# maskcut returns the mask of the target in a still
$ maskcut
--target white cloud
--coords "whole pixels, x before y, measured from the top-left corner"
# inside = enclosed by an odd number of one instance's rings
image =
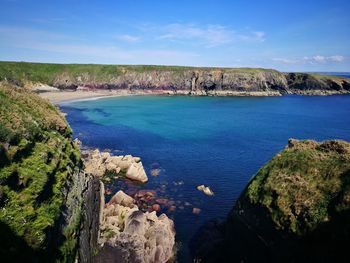
[[[69,36],[57,34],[46,31],[29,29],[25,28],[9,27],[0,26],[0,47],[3,46],[13,48],[28,49],[33,50],[58,53],[65,57],[69,57],[71,61],[82,60],[90,62],[107,63],[119,63],[142,64],[178,64],[176,65],[187,64],[200,56],[195,53],[191,52],[163,49],[124,49],[116,45],[106,45],[100,44],[84,43],[79,39],[72,38]],[[131,40],[128,36],[126,39]]]
[[[272,61],[273,61],[285,64],[313,64],[311,65],[320,64],[326,64],[331,62],[336,63],[343,62],[345,59],[345,57],[340,55],[326,56],[320,55],[310,56],[305,56],[302,58],[273,58]]]
[[[265,41],[265,33],[258,31],[248,31],[238,32],[226,27],[219,25],[213,25],[199,26],[192,24],[182,24],[176,23],[174,24],[169,24],[162,27],[158,27],[148,28],[145,30],[152,30],[158,40],[185,41],[191,41],[191,43],[199,44],[208,47],[215,47],[217,46],[231,44],[236,42],[257,43]]]
[[[324,62],[326,59],[326,57],[318,55],[315,56],[310,59],[311,61],[320,62]]]
[[[122,35],[119,35],[115,37],[116,39],[124,42],[133,43],[137,42],[141,39],[140,38],[139,36],[135,36],[126,34]]]
[[[340,62],[344,61],[345,57],[340,55],[333,55],[335,56],[331,56],[330,55],[329,60],[336,62]]]

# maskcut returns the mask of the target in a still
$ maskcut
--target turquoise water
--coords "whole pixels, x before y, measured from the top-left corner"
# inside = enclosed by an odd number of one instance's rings
[[[68,113],[67,118],[74,131],[74,136],[82,140],[85,146],[111,150],[113,154],[129,154],[140,156],[150,180],[147,184],[141,186],[117,182],[109,186],[112,191],[116,191],[120,188],[130,192],[140,189],[151,189],[156,191],[159,197],[166,198],[174,202],[177,210],[170,212],[165,207],[162,211],[175,220],[177,239],[180,245],[179,262],[188,262],[190,258],[188,245],[191,238],[199,227],[205,222],[213,218],[224,218],[233,206],[235,201],[249,180],[261,166],[286,145],[289,138],[324,140],[329,139],[342,139],[350,141],[350,95],[321,97],[313,96],[255,97],[177,97],[133,96],[74,102],[61,105],[62,110]],[[198,191],[196,186],[202,184],[209,185],[216,195],[209,197]],[[158,176],[152,177],[151,170],[157,168],[160,172]],[[202,209],[199,214],[192,214],[193,207]]]

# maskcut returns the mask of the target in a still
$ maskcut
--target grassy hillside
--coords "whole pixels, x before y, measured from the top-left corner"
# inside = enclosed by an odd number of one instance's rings
[[[277,155],[263,167],[259,171],[250,183],[242,197],[240,202],[248,202],[254,205],[259,205],[267,209],[272,220],[279,229],[299,235],[303,235],[313,231],[322,225],[328,223],[337,216],[350,211],[350,144],[342,141],[327,141],[323,143],[319,143],[312,141],[290,141],[289,146]]]
[[[176,66],[141,65],[109,65],[87,64],[52,64],[40,63],[18,62],[8,62],[0,61],[0,80],[6,80],[17,84],[22,85],[29,81],[34,82],[39,82],[51,85],[53,85],[56,79],[66,75],[69,78],[74,78],[87,76],[91,79],[102,82],[110,82],[114,78],[123,74],[127,71],[132,72],[139,73],[155,71],[171,71],[175,73],[182,73],[189,70],[199,70],[203,71],[216,69],[214,68],[206,68],[202,67],[200,68]],[[248,68],[219,68],[228,72],[234,72],[253,73],[263,71],[276,72],[276,71],[268,69]]]
[[[65,189],[69,187],[68,183],[72,178],[73,174],[78,172],[80,164],[80,151],[71,140],[71,130],[65,120],[54,106],[35,95],[22,88],[17,88],[0,82],[0,233],[0,258],[4,259],[13,257],[14,261],[21,257],[45,258],[49,261],[56,257],[63,261],[72,260],[75,254],[76,240],[74,233],[79,225],[79,217],[70,220],[63,234],[60,230],[60,223],[63,227],[66,223],[62,222],[62,210],[66,205]]]

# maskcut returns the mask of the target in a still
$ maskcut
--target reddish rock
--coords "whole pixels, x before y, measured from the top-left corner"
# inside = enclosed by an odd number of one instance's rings
[[[153,204],[152,206],[152,210],[158,212],[162,209],[161,208],[159,204]]]

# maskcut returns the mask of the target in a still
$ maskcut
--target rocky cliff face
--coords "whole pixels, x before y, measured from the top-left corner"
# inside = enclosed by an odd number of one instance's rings
[[[344,93],[350,93],[350,79],[337,77],[321,76],[299,73],[284,74],[275,70],[246,68],[204,68],[157,66],[90,65],[18,63],[14,62],[0,62],[0,80],[6,80],[21,85],[33,86],[39,83],[46,84],[62,89],[71,89],[94,90],[99,89],[112,90],[123,93],[144,94],[168,94],[230,96],[249,95],[259,96],[289,94],[318,94],[322,95]]]
[[[229,215],[225,223],[220,224],[212,223],[202,229],[203,233],[210,232],[210,240],[202,234],[197,235],[196,242],[202,242],[202,246],[197,247],[194,254],[205,262],[308,262],[312,261],[331,262],[345,262],[347,258],[347,250],[346,245],[350,240],[350,144],[342,141],[329,141],[323,142],[290,140],[288,146],[263,167],[259,171],[250,182],[238,200],[234,208]]]
[[[181,70],[176,71],[164,69],[165,70],[154,70],[141,72],[125,70],[123,74],[113,76],[108,82],[102,83],[94,80],[91,75],[86,74],[84,78],[62,75],[58,75],[53,83],[55,87],[64,88],[75,88],[100,89],[123,90],[136,93],[152,93],[202,95],[235,95],[253,92],[262,92],[268,94],[274,94],[287,89],[287,83],[284,75],[276,71],[270,70],[241,70],[229,69],[225,70],[215,69],[203,69]]]

